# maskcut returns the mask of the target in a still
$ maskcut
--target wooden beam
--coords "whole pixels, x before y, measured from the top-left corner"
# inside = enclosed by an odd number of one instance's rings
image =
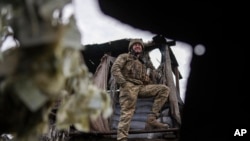
[[[172,73],[171,60],[169,50],[169,46],[167,44],[163,44],[161,48],[162,58],[162,62],[164,66],[163,74],[165,75],[165,81],[164,83],[170,88],[170,92],[169,99],[171,115],[174,117],[178,124],[181,124],[181,119],[179,110],[177,94],[176,87],[174,83],[173,75]]]
[[[181,100],[180,92],[179,79],[180,77],[178,67],[176,67],[178,66],[174,67],[174,70],[175,74],[174,72],[175,76],[176,88],[177,92],[177,96],[178,102],[181,104],[179,105],[183,105],[184,104],[182,98]]]
[[[155,133],[170,132],[178,132],[179,130],[179,128],[170,128],[168,129],[163,129],[147,130],[131,130],[130,129],[129,134],[136,134],[151,133]],[[116,135],[117,133],[116,129],[115,131],[101,132],[96,131],[98,132],[91,131],[93,132],[86,132],[76,131],[68,134],[71,136],[89,135]]]

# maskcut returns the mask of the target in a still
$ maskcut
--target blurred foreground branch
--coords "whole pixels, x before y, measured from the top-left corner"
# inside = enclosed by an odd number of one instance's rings
[[[1,12],[0,31],[1,40],[0,47],[8,35],[4,33],[4,27],[8,26],[13,29],[14,37],[20,43],[20,47],[14,47],[0,52],[0,128],[0,134],[7,133],[11,133],[20,141],[31,141],[38,140],[39,136],[49,132],[49,114],[54,105],[55,101],[60,100],[61,102],[57,113],[56,126],[58,130],[68,129],[70,125],[74,125],[78,130],[88,132],[90,119],[95,119],[102,114],[106,118],[111,114],[112,110],[110,104],[110,98],[107,93],[94,86],[92,82],[92,76],[88,71],[80,51],[82,48],[80,34],[76,26],[74,15],[70,16],[69,23],[63,23],[63,9],[66,4],[71,4],[71,0],[57,0],[53,1],[47,0],[14,0],[10,2],[5,0],[1,4],[2,8],[8,9],[7,12]],[[8,19],[6,15],[10,15],[11,19]]]

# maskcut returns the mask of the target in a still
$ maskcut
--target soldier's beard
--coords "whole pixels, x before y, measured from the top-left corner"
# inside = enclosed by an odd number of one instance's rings
[[[132,49],[131,52],[131,54],[137,57],[143,56],[141,55],[144,53],[140,52],[137,52]]]

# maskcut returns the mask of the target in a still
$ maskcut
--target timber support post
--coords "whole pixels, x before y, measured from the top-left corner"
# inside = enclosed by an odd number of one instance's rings
[[[176,87],[174,83],[174,80],[172,72],[171,61],[169,50],[169,45],[167,44],[162,44],[160,48],[162,55],[162,64],[164,69],[162,70],[165,72],[163,72],[165,79],[163,82],[165,84],[170,88],[169,100],[170,106],[171,115],[172,115],[179,125],[181,125],[181,120],[179,108],[177,95],[177,91]]]

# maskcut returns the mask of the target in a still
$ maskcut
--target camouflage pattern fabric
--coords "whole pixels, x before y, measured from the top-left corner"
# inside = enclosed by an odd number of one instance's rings
[[[121,112],[120,119],[118,126],[117,136],[117,140],[120,140],[124,138],[127,138],[131,120],[135,110],[136,102],[138,97],[155,97],[155,99],[152,108],[152,113],[154,113],[157,117],[159,114],[159,112],[167,100],[169,95],[170,90],[167,86],[159,84],[149,84],[150,80],[148,75],[146,73],[147,68],[142,62],[132,55],[133,54],[127,53],[129,54],[122,54],[117,58],[112,67],[111,71],[116,80],[116,81],[120,86],[120,91],[119,100],[121,108]]]

